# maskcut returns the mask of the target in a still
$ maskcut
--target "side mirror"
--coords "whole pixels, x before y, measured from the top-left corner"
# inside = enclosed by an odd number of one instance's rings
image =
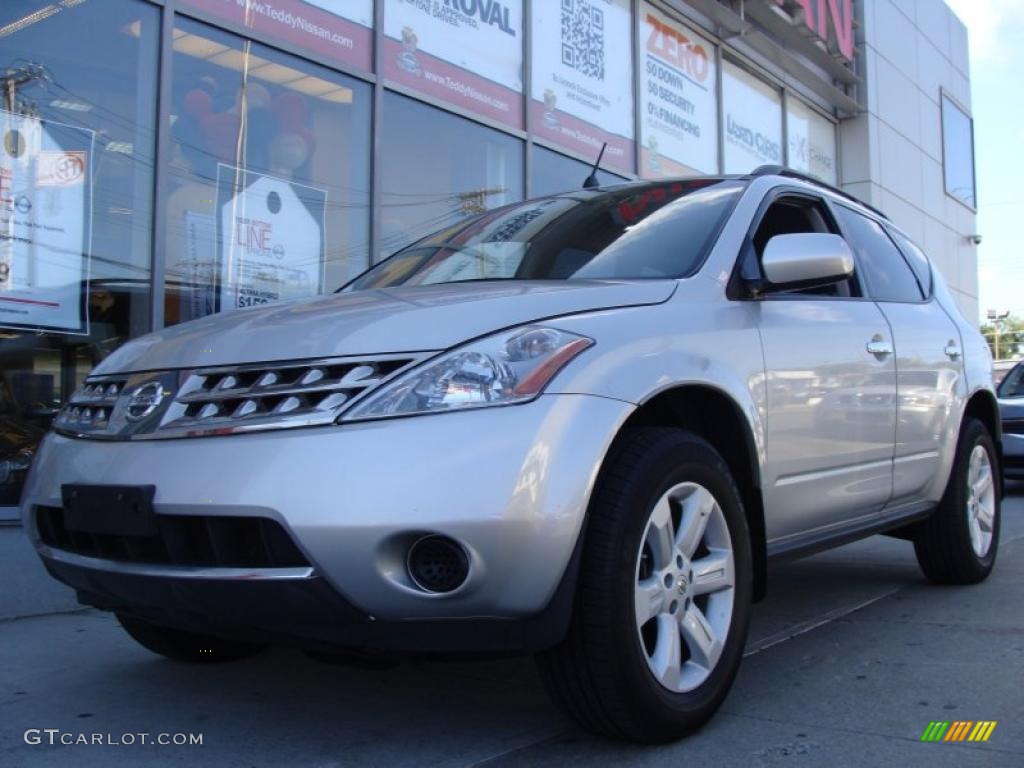
[[[773,288],[800,289],[817,287],[845,280],[854,273],[854,257],[845,240],[838,235],[825,233],[795,233],[776,235],[767,242],[762,258],[762,269],[769,286]]]

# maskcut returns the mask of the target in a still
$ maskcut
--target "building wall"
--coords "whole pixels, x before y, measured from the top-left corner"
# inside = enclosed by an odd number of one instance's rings
[[[944,190],[941,95],[944,90],[970,112],[970,91],[967,29],[943,0],[867,0],[856,4],[860,23],[857,53],[861,75],[865,78],[865,113],[840,122],[840,151],[843,188],[881,209],[926,250],[951,287],[963,313],[971,322],[979,318],[977,248],[967,238],[976,232],[976,213]]]

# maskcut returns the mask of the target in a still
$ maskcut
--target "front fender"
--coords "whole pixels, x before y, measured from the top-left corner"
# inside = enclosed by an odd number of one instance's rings
[[[552,321],[552,325],[593,338],[598,342],[563,371],[548,388],[551,393],[588,394],[617,399],[640,405],[666,390],[690,384],[705,386],[720,391],[735,403],[746,419],[753,438],[759,471],[764,469],[765,377],[760,337],[750,303],[709,298],[709,279],[699,277],[683,282],[672,300],[661,305],[592,313]]]

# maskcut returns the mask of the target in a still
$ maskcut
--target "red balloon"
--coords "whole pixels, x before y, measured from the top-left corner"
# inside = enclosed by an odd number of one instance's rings
[[[206,91],[199,89],[194,89],[186,93],[183,100],[184,112],[197,120],[208,114],[212,107],[212,97]]]
[[[292,130],[298,129],[306,125],[308,114],[308,103],[305,97],[293,91],[284,90],[273,99],[272,111],[276,114],[283,129]]]
[[[230,159],[236,154],[240,121],[237,115],[229,112],[222,113],[208,114],[200,122],[200,130],[205,140],[208,151],[215,157],[221,159]]]

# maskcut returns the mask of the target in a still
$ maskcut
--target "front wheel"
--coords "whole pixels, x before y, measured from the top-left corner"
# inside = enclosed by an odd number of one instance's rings
[[[640,429],[629,432],[618,441],[599,480],[591,504],[574,612],[567,637],[555,648],[537,656],[542,676],[554,699],[585,728],[604,735],[640,742],[661,742],[677,738],[699,727],[715,712],[727,694],[740,664],[751,611],[752,569],[750,539],[739,494],[727,465],[711,445],[695,435],[671,429]]]
[[[957,445],[951,476],[942,500],[932,516],[918,525],[914,538],[915,553],[922,571],[933,582],[945,584],[973,584],[986,579],[993,567],[996,558],[1000,525],[1000,482],[998,457],[991,435],[981,421],[971,418],[964,423]]]

